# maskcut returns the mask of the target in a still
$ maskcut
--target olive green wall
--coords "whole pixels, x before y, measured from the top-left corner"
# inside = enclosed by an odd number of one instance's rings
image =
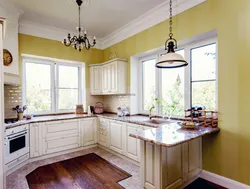
[[[47,57],[62,59],[76,61],[85,62],[86,64],[86,88],[89,88],[89,72],[88,65],[90,64],[99,63],[103,62],[103,51],[101,50],[95,49],[85,50],[81,52],[77,51],[71,47],[65,47],[62,43],[58,41],[41,38],[28,35],[20,34],[19,35],[19,55],[24,54],[28,54]],[[20,56],[20,65],[22,61]],[[23,66],[20,66],[20,71],[22,67]]]
[[[250,26],[249,22],[250,18],[250,0],[207,0],[207,1],[175,17],[174,18],[174,35],[179,40],[183,40],[216,29],[218,34],[218,101],[220,134],[206,137],[203,140],[203,169],[238,181],[246,184],[250,184],[250,127],[249,123],[250,105],[250,89],[249,85],[250,77]],[[164,43],[168,36],[168,20],[161,23],[131,37],[123,41],[104,50],[104,59],[108,60],[110,52],[116,52],[118,57],[130,59],[133,55],[163,46]]]

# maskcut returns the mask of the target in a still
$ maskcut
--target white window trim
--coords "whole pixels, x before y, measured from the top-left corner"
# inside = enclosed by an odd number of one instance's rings
[[[32,114],[36,115],[40,115],[52,113],[58,113],[71,112],[75,111],[75,109],[69,110],[59,110],[58,107],[58,88],[55,87],[58,86],[58,70],[54,69],[58,69],[58,65],[77,67],[79,68],[78,81],[79,79],[79,98],[78,100],[79,104],[83,104],[85,108],[86,106],[86,90],[84,90],[86,85],[85,78],[86,73],[85,67],[85,63],[83,62],[72,61],[47,57],[38,56],[25,54],[21,54],[22,60],[22,75],[23,73],[22,80],[22,105],[26,105],[27,101],[26,100],[26,72],[25,65],[26,67],[26,62],[33,62],[39,64],[39,63],[44,64],[50,65],[51,67],[51,90],[52,110],[50,111],[46,111],[32,112]]]
[[[216,43],[216,96],[216,108],[218,111],[218,42],[217,37],[208,37],[210,38],[200,40],[195,42],[192,42],[179,46],[177,50],[176,51],[184,49],[185,57],[189,64],[185,69],[184,74],[185,81],[184,88],[184,105],[185,109],[189,108],[191,105],[191,96],[192,98],[191,92],[192,94],[191,87],[191,65],[190,67],[191,59],[191,49],[192,49]],[[139,92],[138,96],[139,112],[141,114],[149,114],[149,111],[147,111],[143,110],[143,97],[142,68],[142,62],[151,58],[151,60],[154,56],[156,60],[157,61],[160,55],[166,53],[166,51],[160,50],[155,50],[154,53],[145,53],[143,57],[139,58],[138,64],[139,64],[138,74],[139,78]],[[156,81],[156,91],[159,93],[155,95],[161,100],[162,96],[161,91],[162,91],[161,86],[161,75],[162,73],[161,69],[157,69],[156,76],[157,76]],[[157,107],[153,114],[161,115],[162,111],[160,107]]]

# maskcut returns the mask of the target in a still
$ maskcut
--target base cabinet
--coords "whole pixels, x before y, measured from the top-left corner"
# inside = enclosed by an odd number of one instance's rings
[[[168,189],[175,189],[180,187],[195,176],[199,174],[202,169],[202,156],[201,137],[193,140],[170,148],[164,147],[143,141],[140,141],[141,159],[140,164],[141,182],[142,186],[148,189],[159,189],[163,188]]]
[[[134,124],[127,124],[126,131],[126,156],[136,161],[139,161],[140,147],[140,143],[139,139],[136,139],[129,136],[131,134],[136,134],[139,129],[139,126]]]
[[[90,145],[98,143],[97,142],[96,125],[95,120],[97,119],[93,118],[88,118],[86,119],[82,119],[80,120],[81,136],[81,146],[86,146]]]
[[[42,130],[43,124],[37,123],[33,123],[35,124],[30,124],[30,156],[31,158],[36,157],[43,155],[43,150],[42,143],[43,145],[42,136]]]
[[[110,141],[109,148],[114,151],[119,152],[117,153],[123,154],[124,150],[123,146],[124,142],[123,137],[123,128],[127,126],[124,123],[115,121],[110,121],[109,139]]]
[[[109,143],[108,139],[109,127],[109,121],[105,119],[101,118],[99,119],[98,120],[98,125],[97,123],[98,127],[97,125],[98,129],[98,143],[103,146],[106,147],[108,147],[108,143]]]
[[[67,120],[65,121],[56,121],[46,122],[43,128],[43,154],[47,154],[54,153],[75,148],[80,147],[80,133],[79,120]]]

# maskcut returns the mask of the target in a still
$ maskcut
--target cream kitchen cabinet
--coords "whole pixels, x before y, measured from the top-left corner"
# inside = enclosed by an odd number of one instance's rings
[[[102,71],[103,67],[101,66],[93,66],[91,67],[90,68],[90,87],[91,85],[90,92],[93,96],[94,95],[102,94],[102,78],[103,80]]]
[[[124,122],[114,121],[110,121],[109,128],[109,148],[112,150],[121,154],[124,154],[124,146],[125,142],[124,141],[125,135],[124,130],[126,127],[126,123]]]
[[[126,131],[126,156],[136,161],[139,161],[140,147],[140,141],[137,139],[133,138],[128,135],[132,134],[136,134],[138,131],[140,127],[140,126],[133,124],[127,124]]]
[[[101,118],[99,118],[98,121],[98,143],[103,146],[106,147],[108,147],[109,139],[108,132],[109,134],[109,120]]]
[[[92,95],[100,95],[125,94],[127,91],[127,61],[123,59],[114,59],[107,62],[100,64],[96,64],[90,65],[90,90]]]
[[[44,148],[43,147],[44,152],[42,153],[47,154],[58,152],[75,148],[80,147],[80,133],[79,120],[76,119],[74,120],[58,121],[46,122],[43,128]]]
[[[42,144],[43,146],[42,135],[42,130],[43,124],[41,123],[32,123],[34,124],[30,124],[30,156],[31,158],[41,156],[43,153],[43,149]]]
[[[94,118],[84,118],[86,119],[81,119],[80,121],[81,137],[81,145],[84,146],[92,145],[97,143],[97,134],[96,123],[96,119]]]

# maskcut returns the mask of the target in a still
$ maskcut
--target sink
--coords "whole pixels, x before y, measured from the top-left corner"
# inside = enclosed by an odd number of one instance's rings
[[[160,125],[172,123],[174,122],[168,120],[154,119],[150,119],[152,120],[145,121],[143,122],[148,123]]]

